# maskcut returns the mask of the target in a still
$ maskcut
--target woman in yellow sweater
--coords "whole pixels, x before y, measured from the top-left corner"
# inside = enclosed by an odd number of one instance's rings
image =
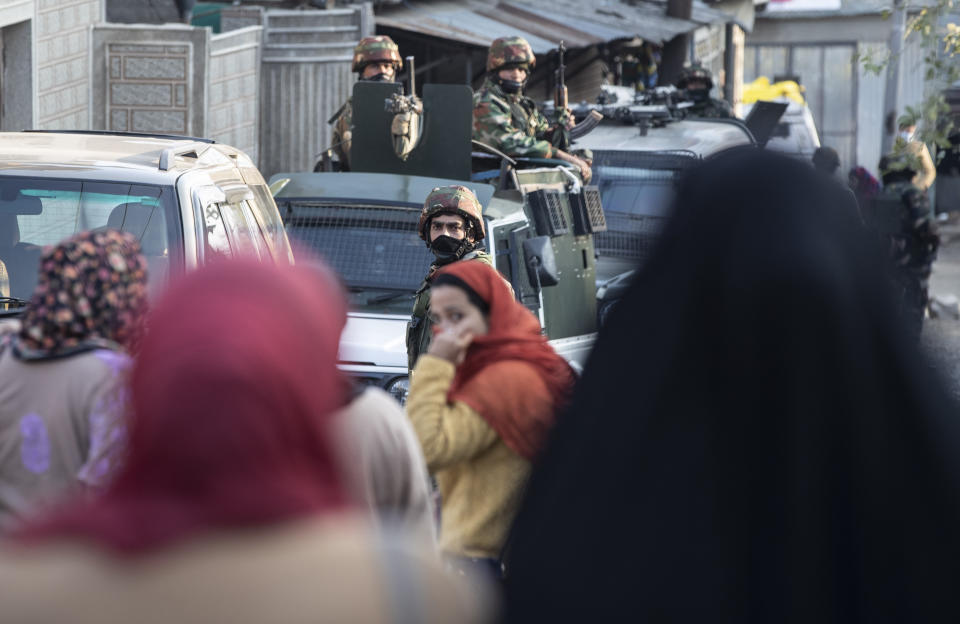
[[[432,280],[430,305],[435,334],[428,352],[418,362],[412,379],[407,408],[430,470],[436,477],[442,496],[441,548],[455,569],[478,568],[500,575],[499,558],[531,467],[559,408],[566,403],[575,377],[571,368],[546,342],[536,318],[514,298],[502,277],[493,269],[481,263],[459,262],[440,270]]]

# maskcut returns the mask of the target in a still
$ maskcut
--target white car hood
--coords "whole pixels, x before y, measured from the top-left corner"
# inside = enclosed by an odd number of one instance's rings
[[[350,313],[340,342],[339,359],[341,364],[353,364],[392,367],[406,367],[408,362],[406,346],[406,328],[410,317],[401,315],[382,315],[358,313]]]

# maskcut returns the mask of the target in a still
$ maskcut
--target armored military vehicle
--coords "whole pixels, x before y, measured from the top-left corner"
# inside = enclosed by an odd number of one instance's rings
[[[593,151],[593,178],[600,191],[608,229],[596,236],[598,291],[598,306],[601,322],[625,288],[633,271],[643,264],[658,240],[665,224],[676,183],[684,171],[701,160],[738,147],[763,145],[783,111],[782,105],[756,107],[757,113],[746,121],[735,119],[696,118],[687,114],[688,104],[679,99],[680,94],[672,88],[661,88],[637,95],[605,87],[598,104],[582,104],[572,108],[578,120],[584,118],[592,111],[599,111],[605,117],[598,127],[576,141],[574,147]]]
[[[472,152],[472,93],[466,85],[425,85],[417,135],[400,146],[394,139],[414,108],[396,103],[400,85],[359,82],[354,87],[354,126],[350,173],[279,173],[271,179],[273,187],[285,184],[275,197],[288,234],[296,247],[319,256],[339,272],[350,294],[351,311],[341,344],[340,367],[369,384],[385,388],[402,401],[405,397],[408,375],[405,336],[415,293],[434,258],[416,232],[423,201],[434,187],[461,184],[473,189],[483,206],[486,250],[495,257],[496,268],[510,281],[518,299],[536,315],[555,349],[576,367],[584,362],[593,343],[596,321],[594,232],[605,228],[598,188],[584,187],[575,171],[556,161],[519,162],[487,148]]]

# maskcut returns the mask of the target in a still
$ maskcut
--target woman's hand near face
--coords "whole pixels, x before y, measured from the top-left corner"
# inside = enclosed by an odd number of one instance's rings
[[[451,332],[439,332],[433,336],[431,343],[428,350],[428,354],[435,356],[450,362],[457,366],[465,359],[466,351],[473,339],[473,334],[469,332],[462,335],[457,335]]]

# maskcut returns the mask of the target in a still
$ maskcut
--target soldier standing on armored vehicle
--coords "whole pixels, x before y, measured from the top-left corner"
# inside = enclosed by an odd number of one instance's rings
[[[406,338],[409,367],[411,372],[420,354],[426,352],[432,338],[431,325],[429,318],[429,297],[430,279],[440,267],[462,260],[477,260],[493,266],[493,258],[478,247],[485,234],[482,216],[482,206],[473,191],[463,186],[446,186],[433,189],[426,199],[421,214],[418,227],[419,234],[436,258],[417,293]]]
[[[889,234],[890,251],[902,297],[903,312],[913,336],[918,337],[921,331],[924,313],[928,300],[928,282],[939,245],[939,238],[936,225],[932,218],[926,191],[915,183],[914,179],[922,166],[918,159],[909,152],[901,152],[888,155],[881,159],[879,166],[884,186],[879,199],[887,198],[899,201],[899,228]]]
[[[694,104],[686,109],[687,115],[704,118],[735,118],[730,104],[723,100],[712,98],[710,93],[715,84],[709,71],[699,64],[683,68],[675,85],[679,89],[685,91],[687,98]]]
[[[574,164],[579,170],[585,182],[591,178],[591,168],[588,162],[557,147],[562,141],[563,129],[559,123],[551,125],[538,109],[533,99],[523,96],[523,90],[531,70],[535,66],[536,58],[528,42],[520,37],[497,38],[490,46],[486,67],[487,78],[483,86],[474,96],[474,139],[497,149],[512,157],[555,158]],[[561,120],[568,129],[572,126],[573,116],[564,110]]]
[[[403,65],[398,47],[389,36],[374,36],[363,38],[355,48],[351,71],[359,73],[358,80],[365,81],[394,82]],[[329,123],[334,124],[330,147],[338,157],[342,171],[350,171],[349,157],[351,144],[352,108],[352,99],[348,99]]]

